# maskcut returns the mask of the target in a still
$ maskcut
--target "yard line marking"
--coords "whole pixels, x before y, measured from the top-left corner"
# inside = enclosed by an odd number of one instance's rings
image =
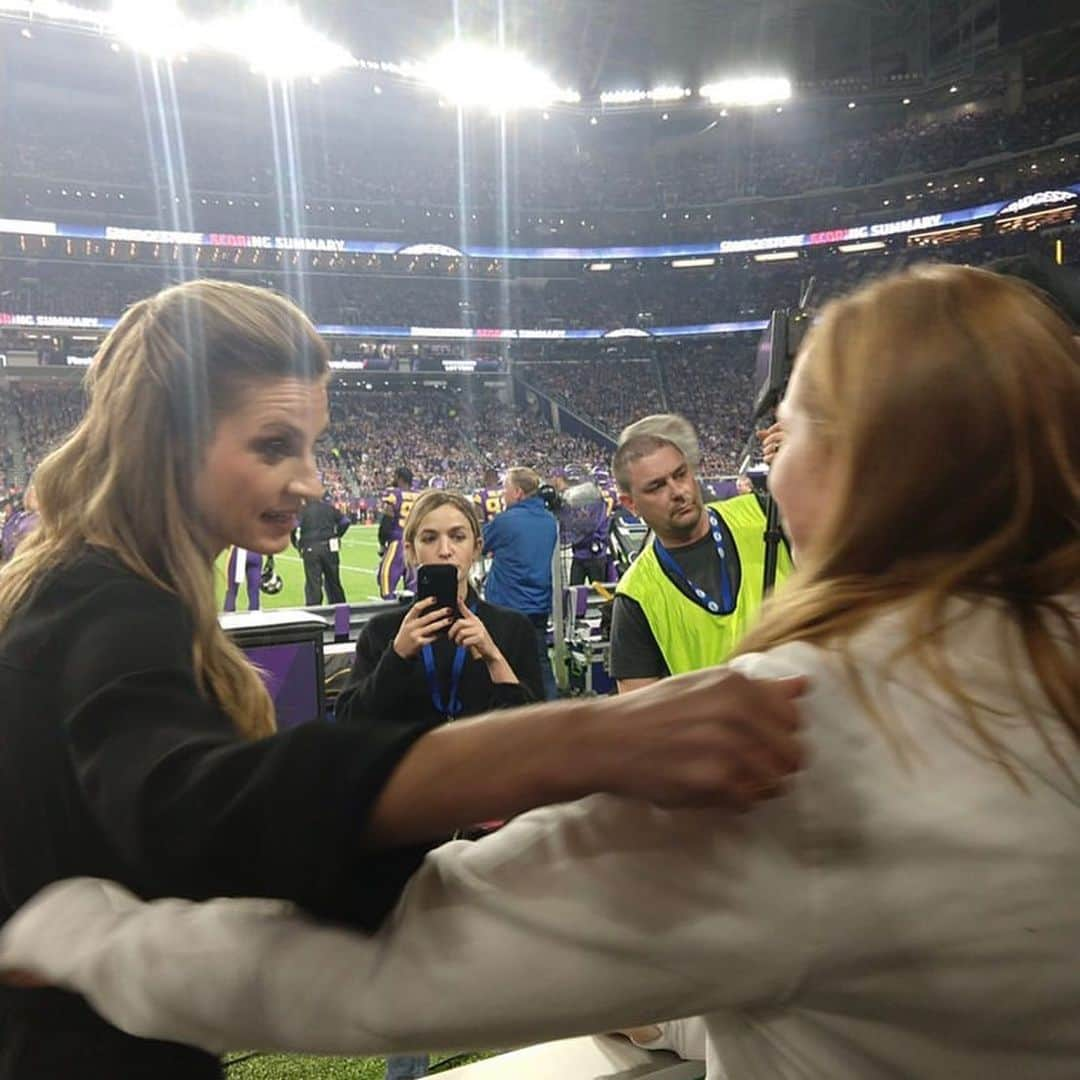
[[[340,569],[375,576],[377,572],[376,570],[363,567],[358,567],[344,564],[340,564]],[[275,560],[279,559],[291,562],[303,563],[302,557],[280,554],[275,556]]]

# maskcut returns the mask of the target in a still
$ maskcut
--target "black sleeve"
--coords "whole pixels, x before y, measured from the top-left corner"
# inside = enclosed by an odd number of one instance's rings
[[[622,679],[663,677],[671,674],[640,605],[628,596],[617,594],[614,600],[611,628],[610,657],[610,671],[613,678]]]
[[[358,637],[352,670],[335,706],[336,722],[353,726],[378,727],[398,712],[403,701],[410,693],[415,675],[412,663],[400,657],[391,646],[405,613],[399,618],[391,620],[381,616],[368,622],[361,630]]]
[[[346,514],[339,514],[337,518],[336,528],[338,538],[342,537],[348,531],[352,524],[351,520]]]
[[[392,533],[393,533],[396,517],[389,514],[383,513],[379,522],[378,543],[383,546],[389,543],[393,538]]]
[[[194,678],[186,613],[175,597],[143,584],[137,591],[107,590],[113,603],[97,604],[97,618],[86,618],[73,639],[78,651],[65,666],[63,722],[69,754],[86,802],[110,843],[154,893],[186,896],[251,895],[287,898],[319,914],[367,926],[376,925],[419,860],[416,852],[389,853],[386,857],[365,856],[360,849],[365,822],[387,778],[424,728],[401,721],[374,731],[313,724],[257,741],[239,739],[220,710],[200,694]]]

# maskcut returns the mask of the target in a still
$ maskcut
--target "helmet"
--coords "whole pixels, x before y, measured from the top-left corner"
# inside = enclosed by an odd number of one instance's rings
[[[281,592],[283,585],[283,580],[275,571],[273,556],[268,556],[265,561],[260,580],[260,590],[267,595],[275,595]]]
[[[260,584],[260,589],[264,594],[273,595],[280,593],[283,587],[283,579],[278,575],[274,574],[271,578],[262,580]]]

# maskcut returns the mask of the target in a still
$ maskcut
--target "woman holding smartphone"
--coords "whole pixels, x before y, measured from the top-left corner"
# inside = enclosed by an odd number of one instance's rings
[[[410,607],[381,614],[369,621],[359,635],[352,675],[338,700],[337,713],[355,723],[378,725],[393,722],[403,713],[426,720],[432,727],[462,717],[542,700],[541,685],[530,621],[520,613],[482,601],[469,584],[469,572],[481,549],[481,531],[471,499],[456,491],[427,490],[418,497],[407,520],[404,533],[406,561],[418,570],[421,597]]]

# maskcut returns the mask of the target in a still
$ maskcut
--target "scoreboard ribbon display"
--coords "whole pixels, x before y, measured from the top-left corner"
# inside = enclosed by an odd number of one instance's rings
[[[510,247],[471,245],[459,249],[443,244],[400,244],[396,242],[226,233],[204,233],[108,226],[86,226],[22,219],[0,219],[0,233],[125,242],[342,254],[422,254],[506,260],[575,261],[626,259],[657,259],[788,250],[894,236],[991,219],[999,214],[1016,212],[1017,208],[1063,206],[1078,198],[1080,183],[1011,200],[999,200],[966,208],[853,227],[774,236],[712,241],[703,243],[653,246],[579,247]]]

